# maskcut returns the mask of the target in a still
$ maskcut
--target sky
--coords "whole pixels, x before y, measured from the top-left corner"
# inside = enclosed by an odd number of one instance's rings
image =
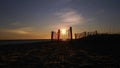
[[[73,27],[73,32],[76,33],[80,33],[86,31],[92,31],[96,30],[100,33],[120,33],[120,0],[0,0],[0,39],[49,39],[50,37],[50,33],[52,30],[57,31],[57,29],[68,29],[70,25],[71,26]]]

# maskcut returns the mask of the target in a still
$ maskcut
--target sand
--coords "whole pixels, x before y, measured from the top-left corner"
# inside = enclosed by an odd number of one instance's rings
[[[89,67],[93,68],[100,67],[110,68],[111,67],[120,67],[119,65],[120,60],[118,56],[112,55],[114,53],[105,53],[101,50],[97,51],[98,50],[94,51],[95,50],[94,48],[92,49],[89,47],[85,47],[87,48],[83,47],[86,46],[85,44],[83,45],[77,43],[76,45],[73,41],[73,43],[67,42],[63,41],[65,42],[52,42],[40,43],[26,44],[10,45],[6,45],[0,46],[0,66],[6,68],[14,68],[12,67],[19,68],[41,68],[39,67],[48,68],[76,68],[80,67],[82,68]]]

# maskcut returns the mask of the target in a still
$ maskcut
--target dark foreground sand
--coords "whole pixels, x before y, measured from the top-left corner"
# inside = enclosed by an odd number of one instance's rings
[[[41,44],[39,43],[28,44],[14,45],[8,45],[0,46],[0,67],[3,68],[43,68],[41,67],[46,68],[99,68],[97,67],[106,68],[119,68],[120,66],[120,58],[119,53],[118,51],[109,51],[109,48],[94,48],[90,48],[90,44],[89,47],[84,47],[86,46],[84,43],[84,45],[72,43],[66,42],[62,42],[58,43],[54,42],[50,42],[48,43]],[[118,50],[120,51],[119,48]],[[103,49],[105,50],[102,50]],[[116,53],[117,52],[117,55]]]

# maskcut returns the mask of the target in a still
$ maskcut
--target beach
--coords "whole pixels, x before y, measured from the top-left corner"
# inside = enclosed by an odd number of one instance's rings
[[[60,42],[54,42],[38,43],[40,42],[34,43],[16,44],[1,45],[0,48],[0,66],[6,68],[14,68],[12,67],[19,68],[38,68],[42,67],[43,68],[75,68],[82,67],[80,68],[93,67],[91,68],[102,67],[108,68],[113,67],[120,67],[119,50],[119,49],[120,48],[116,47],[112,45],[109,46],[111,47],[97,45],[96,47],[91,46],[84,43],[78,43],[75,41],[72,42],[72,43],[69,41],[62,41]],[[115,51],[112,51],[113,50]]]

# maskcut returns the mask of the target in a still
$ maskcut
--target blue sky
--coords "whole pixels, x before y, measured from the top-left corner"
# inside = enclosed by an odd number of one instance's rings
[[[91,31],[98,30],[98,32],[106,33],[120,33],[120,18],[120,0],[0,0],[0,38],[3,39],[35,39],[50,38],[50,31],[64,28],[69,28],[67,27],[72,26],[75,32]]]

